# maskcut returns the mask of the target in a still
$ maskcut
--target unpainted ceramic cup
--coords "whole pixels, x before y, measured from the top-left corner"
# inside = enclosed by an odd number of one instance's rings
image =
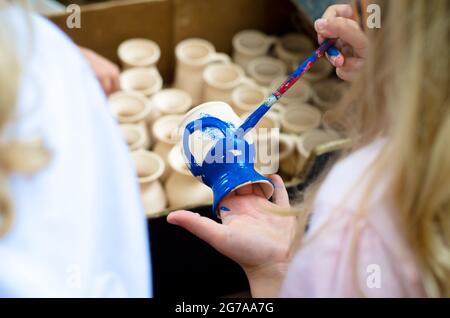
[[[216,101],[221,101],[229,104],[233,103],[231,97],[233,89],[242,86],[256,86],[255,82],[246,76],[243,70],[239,65],[232,63],[225,64],[212,64],[206,67],[203,73],[204,86],[203,95],[203,102]]]
[[[174,87],[185,91],[191,95],[193,105],[196,106],[202,101],[203,93],[203,71],[208,65],[215,62],[224,63],[230,62],[230,57],[223,53],[217,53],[213,44],[203,39],[191,38],[182,41],[177,44],[175,51],[176,59],[176,63]]]
[[[340,139],[340,137],[337,133],[330,131],[325,131],[321,129],[312,129],[300,135],[297,139],[296,148],[299,154],[298,165],[298,171],[302,171],[306,162],[311,154],[317,147],[336,140]]]
[[[267,54],[271,46],[277,42],[277,37],[269,36],[260,31],[256,30],[244,30],[235,34],[232,40],[233,50],[233,58],[234,62],[242,67],[246,72],[249,63],[254,59],[258,57],[263,56]]]
[[[161,55],[161,51],[159,45],[155,42],[151,40],[142,38],[133,38],[123,42],[119,45],[117,53],[122,66],[124,70],[135,67],[155,67],[159,60]]]
[[[153,111],[151,106],[145,96],[139,93],[119,91],[110,95],[108,100],[112,114],[120,124],[135,124],[141,127],[142,131],[145,135],[145,140],[150,140],[150,138],[146,128],[148,122],[152,116]]]
[[[309,55],[313,53],[314,49],[314,45],[310,38],[303,34],[297,33],[288,33],[280,38],[275,47],[275,55],[286,64],[286,66],[290,72],[297,67],[299,63],[306,59]]]
[[[141,191],[141,196],[146,215],[150,217],[156,213],[164,210],[167,206],[167,199],[161,183],[159,179],[162,175],[164,171],[164,162],[160,156],[153,152],[142,150],[139,150],[132,152],[132,157],[135,163]]]
[[[150,101],[156,113],[155,118],[158,118],[165,115],[170,115],[183,114],[187,112],[192,106],[192,99],[190,95],[186,92],[179,89],[170,88],[168,89],[164,89],[156,93],[151,97]]]
[[[306,104],[300,104],[296,105],[294,104],[287,107],[286,108],[282,115],[281,121],[282,131],[286,133],[293,134],[299,134],[312,129],[319,127],[321,123],[321,113],[318,109],[313,106]]]
[[[173,146],[180,140],[178,129],[180,123],[183,118],[183,115],[166,115],[157,119],[154,123],[152,127],[152,135],[155,139],[155,144],[153,150],[156,153],[163,159],[166,165],[165,170],[161,178],[164,183],[172,170],[168,161],[168,155]]]
[[[257,86],[251,86],[248,85],[244,86],[240,86],[236,88],[232,91],[231,98],[233,110],[239,115],[249,112],[254,111],[258,107],[263,104],[269,93],[267,89],[263,87]]]
[[[120,128],[130,151],[133,151],[143,149],[147,149],[151,146],[151,142],[148,136],[146,129],[142,125],[132,124],[120,124]]]
[[[338,80],[329,79],[331,80],[326,80],[319,82],[314,85],[314,93],[312,97],[314,104],[324,111],[335,107],[343,97],[346,87],[345,83]]]
[[[168,161],[171,167],[172,171],[165,183],[165,189],[168,200],[169,206],[171,209],[191,206],[208,205],[213,202],[213,197],[212,190],[191,174],[184,160],[182,153],[180,144],[176,144],[170,151],[168,157]]]
[[[273,80],[281,76],[286,77],[287,69],[286,65],[281,60],[268,56],[264,56],[253,59],[248,65],[248,73],[250,77],[256,81],[259,85],[267,87],[273,82]]]
[[[137,92],[142,94],[148,97],[152,95],[161,90],[163,83],[162,78],[156,68],[137,67],[135,68],[131,68],[121,73],[120,78],[120,83],[122,90],[129,92]]]

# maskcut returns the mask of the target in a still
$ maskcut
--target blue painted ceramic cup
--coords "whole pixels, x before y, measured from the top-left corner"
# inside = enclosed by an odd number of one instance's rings
[[[180,126],[181,130],[184,156],[191,173],[212,189],[214,197],[213,204],[213,211],[219,215],[218,210],[221,202],[227,195],[241,187],[251,184],[259,184],[267,199],[273,195],[274,187],[270,180],[257,172],[254,167],[255,153],[255,147],[250,134],[243,135],[236,132],[242,121],[233,111],[228,104],[221,102],[209,102],[196,107],[186,114]]]

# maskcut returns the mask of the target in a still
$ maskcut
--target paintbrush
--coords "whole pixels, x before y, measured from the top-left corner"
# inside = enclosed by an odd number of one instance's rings
[[[316,51],[311,54],[303,63],[299,65],[281,85],[278,89],[274,92],[244,121],[237,131],[243,135],[253,128],[267,112],[273,104],[277,102],[283,95],[290,88],[309,70],[313,67],[317,60],[324,56],[327,51],[338,52],[334,45],[337,40],[329,40],[324,41]]]

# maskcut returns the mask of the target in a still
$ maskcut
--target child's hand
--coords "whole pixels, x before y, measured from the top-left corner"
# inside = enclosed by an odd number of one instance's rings
[[[337,75],[344,80],[351,81],[359,72],[362,69],[367,52],[368,44],[368,40],[365,34],[354,17],[353,10],[350,5],[333,5],[328,8],[321,19],[315,20],[315,28],[318,34],[318,40],[320,44],[327,38],[338,39],[335,45],[343,55],[328,56],[329,60],[336,68]]]
[[[238,262],[243,268],[249,279],[253,296],[276,296],[286,269],[290,259],[289,248],[296,224],[295,217],[280,216],[267,212],[271,208],[281,207],[288,208],[289,204],[288,194],[281,178],[277,175],[270,177],[275,186],[274,200],[275,204],[265,198],[259,186],[248,186],[240,189],[231,194],[221,202],[221,211],[222,225],[210,219],[187,211],[178,211],[170,213],[167,219],[169,223],[181,226],[211,245],[223,254]]]
[[[80,47],[81,52],[88,61],[92,68],[106,95],[109,95],[120,89],[119,76],[120,75],[119,68],[115,64],[91,50],[86,48]]]

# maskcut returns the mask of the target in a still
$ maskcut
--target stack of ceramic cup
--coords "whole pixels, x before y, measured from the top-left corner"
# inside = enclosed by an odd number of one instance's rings
[[[158,44],[148,39],[131,39],[124,42],[117,49],[122,68],[120,79],[121,90],[109,97],[111,110],[119,125],[136,165],[146,215],[153,215],[166,209],[212,203],[212,191],[191,175],[184,162],[181,151],[178,127],[183,116],[193,107],[208,101],[221,101],[229,104],[237,115],[243,120],[267,98],[297,65],[313,51],[315,44],[303,34],[291,33],[279,37],[269,36],[257,30],[242,30],[232,38],[233,57],[217,52],[213,44],[204,39],[190,38],[180,42],[175,46],[176,65],[173,87],[165,85],[157,67],[161,54]],[[339,137],[335,127],[328,123],[328,114],[343,94],[345,86],[335,78],[330,77],[332,68],[326,59],[322,60],[295,85],[283,97],[259,123],[254,137],[261,140],[266,139],[271,129],[280,129],[281,133],[278,139],[280,172],[285,179],[291,179],[298,174],[307,158],[316,146]]]

